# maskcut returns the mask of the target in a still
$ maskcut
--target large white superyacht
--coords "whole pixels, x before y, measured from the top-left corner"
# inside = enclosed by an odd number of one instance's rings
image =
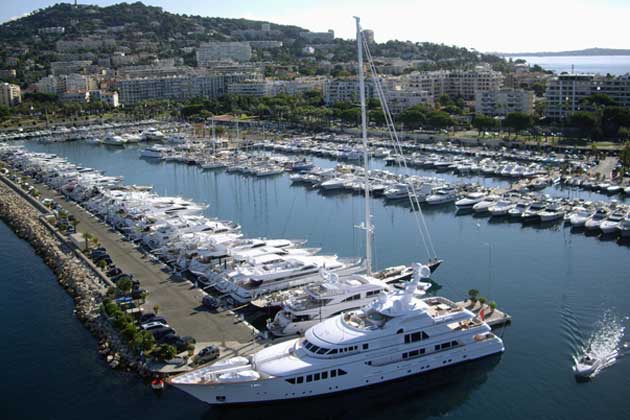
[[[404,290],[380,294],[377,300],[363,308],[338,315],[308,329],[304,336],[271,346],[247,357],[235,357],[173,377],[169,382],[176,387],[209,404],[237,404],[311,397],[374,385],[493,355],[504,351],[503,341],[491,332],[491,328],[471,312],[442,297],[417,298],[415,294],[418,284],[413,280]]]

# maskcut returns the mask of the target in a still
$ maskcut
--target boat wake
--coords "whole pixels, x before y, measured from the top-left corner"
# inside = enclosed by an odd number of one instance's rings
[[[622,344],[625,331],[625,327],[624,322],[628,320],[628,317],[621,318],[608,309],[604,314],[603,318],[595,324],[592,334],[584,344],[573,357],[574,363],[573,369],[577,377],[589,378],[593,378],[599,374],[602,370],[615,364],[616,360],[626,352],[628,348],[628,343]]]

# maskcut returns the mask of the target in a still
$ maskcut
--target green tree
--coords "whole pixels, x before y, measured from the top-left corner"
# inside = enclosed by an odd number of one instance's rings
[[[583,136],[588,137],[592,137],[599,125],[599,120],[598,115],[592,112],[583,111],[579,111],[572,114],[569,119],[569,124],[574,127],[578,129]]]
[[[470,289],[468,292],[469,299],[473,302],[475,302],[477,299],[479,295],[479,290],[475,289]]]
[[[450,116],[446,113],[441,111],[433,111],[428,114],[427,118],[427,122],[430,126],[434,128],[439,129],[450,127],[454,125],[453,121]]]
[[[496,120],[492,117],[481,114],[475,114],[472,121],[472,125],[478,130],[480,135],[482,135],[482,131],[492,130],[496,129],[498,125]]]
[[[532,89],[537,97],[543,97],[545,93],[546,89],[546,84],[543,82],[537,82],[532,85]]]
[[[526,113],[516,112],[516,113],[508,113],[503,121],[503,127],[514,130],[515,133],[525,130],[533,126],[533,120],[531,116]]]

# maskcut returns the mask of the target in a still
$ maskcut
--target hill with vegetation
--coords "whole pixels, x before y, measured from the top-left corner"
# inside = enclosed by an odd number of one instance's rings
[[[348,69],[334,65],[354,60],[356,47],[353,40],[336,39],[324,45],[315,45],[315,53],[304,53],[304,47],[311,44],[300,37],[300,33],[308,30],[300,27],[245,19],[232,19],[169,13],[158,7],[137,3],[122,3],[106,7],[60,3],[50,7],[36,10],[26,16],[0,25],[0,60],[5,68],[18,68],[18,82],[24,85],[41,77],[49,72],[51,62],[72,58],[72,54],[62,54],[56,47],[58,41],[76,40],[88,37],[113,40],[115,45],[94,50],[76,51],[74,55],[96,59],[120,51],[130,54],[143,52],[140,64],[146,64],[157,58],[182,58],[184,64],[195,65],[194,48],[203,42],[262,39],[281,41],[283,46],[279,48],[264,49],[254,48],[253,61],[271,63],[281,66],[292,66],[291,73],[304,75],[319,74],[345,75]],[[499,67],[506,61],[496,56],[482,54],[464,48],[423,42],[389,41],[371,46],[374,57],[409,59],[417,61],[417,69],[438,69],[460,67],[489,61]],[[64,27],[64,33],[55,33],[44,28]],[[18,64],[7,64],[6,57],[18,57]],[[263,34],[261,28],[263,23],[269,23],[269,30]],[[331,67],[322,70],[321,62],[331,62]],[[268,74],[283,77],[277,71]]]

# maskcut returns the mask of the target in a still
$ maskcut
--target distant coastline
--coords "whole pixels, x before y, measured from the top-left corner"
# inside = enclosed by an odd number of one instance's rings
[[[499,52],[491,53],[503,57],[527,57],[531,56],[542,57],[556,57],[579,56],[630,56],[630,49],[618,49],[596,48],[588,48],[590,49],[554,52],[533,52],[511,53],[503,53]]]

